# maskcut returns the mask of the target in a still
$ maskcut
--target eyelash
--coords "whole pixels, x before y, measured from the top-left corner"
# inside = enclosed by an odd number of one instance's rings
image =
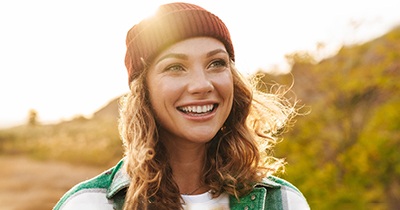
[[[166,68],[165,67],[165,71],[177,71],[185,69],[181,66],[183,65],[177,64],[173,64],[171,65]],[[180,69],[175,69],[178,68]]]
[[[227,62],[223,59],[218,59],[213,61],[212,61],[210,65],[208,66],[213,67],[217,67],[215,68],[220,67],[227,67]],[[214,66],[212,65],[216,64],[219,66]]]

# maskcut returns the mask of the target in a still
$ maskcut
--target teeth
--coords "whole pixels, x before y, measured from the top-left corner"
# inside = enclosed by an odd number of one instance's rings
[[[211,111],[214,107],[214,105],[205,105],[201,106],[192,106],[180,107],[179,109],[185,112],[189,112],[198,113],[198,114],[207,112]]]

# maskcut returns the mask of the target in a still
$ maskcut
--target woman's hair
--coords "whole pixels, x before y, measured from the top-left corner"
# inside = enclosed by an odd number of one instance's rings
[[[210,188],[214,198],[225,192],[237,198],[250,192],[254,184],[261,181],[264,177],[274,174],[284,167],[284,162],[272,156],[272,149],[278,140],[277,136],[286,126],[297,113],[296,103],[291,103],[284,96],[287,91],[281,88],[276,89],[275,93],[265,93],[259,91],[237,71],[232,61],[230,66],[233,77],[234,87],[234,93],[232,109],[224,125],[208,145],[204,169],[204,184]],[[132,180],[127,191],[124,209],[182,209],[182,202],[179,189],[172,177],[172,170],[169,164],[168,153],[159,138],[158,129],[150,103],[146,80],[147,68],[135,75],[130,85],[132,91],[120,99],[121,104],[119,128],[124,145],[126,159],[125,167]]]

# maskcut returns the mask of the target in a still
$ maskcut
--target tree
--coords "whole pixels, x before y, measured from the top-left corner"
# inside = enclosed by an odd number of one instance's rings
[[[38,121],[37,117],[38,119],[38,116],[37,111],[33,109],[30,109],[28,115],[28,125],[33,126],[37,125]]]

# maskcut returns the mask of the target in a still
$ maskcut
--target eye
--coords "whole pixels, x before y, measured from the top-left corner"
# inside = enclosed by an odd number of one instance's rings
[[[170,71],[172,72],[183,71],[185,70],[183,66],[179,64],[173,64],[168,66],[167,66],[164,71]]]
[[[214,68],[227,67],[227,62],[223,59],[219,59],[212,61],[209,66],[209,68]]]

